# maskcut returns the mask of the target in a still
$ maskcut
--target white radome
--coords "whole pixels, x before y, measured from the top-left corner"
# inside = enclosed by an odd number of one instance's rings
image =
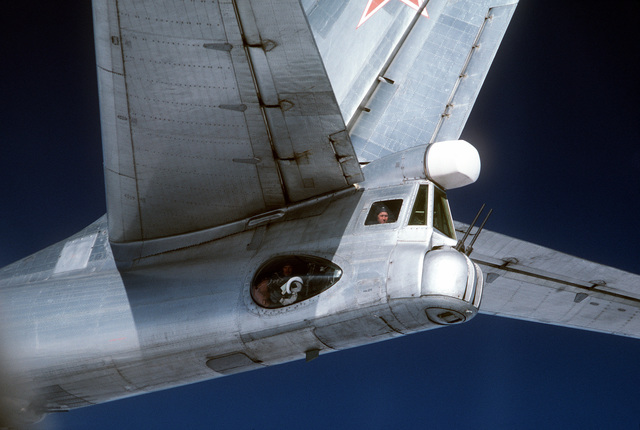
[[[458,188],[474,183],[478,179],[481,168],[481,164],[478,151],[469,143],[463,140],[437,142],[430,145],[425,154],[425,160],[426,174],[428,178],[447,190]]]

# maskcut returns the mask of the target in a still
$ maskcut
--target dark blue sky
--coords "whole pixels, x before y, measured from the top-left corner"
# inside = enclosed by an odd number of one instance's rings
[[[48,427],[69,429],[210,428],[268,429],[333,428],[638,428],[640,424],[640,340],[479,315],[470,323],[323,356],[310,363],[298,362],[48,417]],[[527,0],[519,6],[463,135],[482,153],[483,169],[478,184],[449,193],[455,218],[469,222],[483,201],[495,211],[486,228],[629,271],[640,274],[640,137],[638,121],[640,94],[637,73],[640,3],[634,0],[608,2]],[[7,264],[73,234],[105,212],[97,96],[90,6],[88,1],[62,2],[12,2],[3,8],[2,39],[0,157],[0,265]]]

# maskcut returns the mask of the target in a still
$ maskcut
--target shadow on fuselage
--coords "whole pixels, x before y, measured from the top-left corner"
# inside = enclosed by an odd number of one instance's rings
[[[313,333],[314,321],[320,304],[333,294],[343,297],[353,276],[348,257],[340,255],[340,249],[352,234],[353,224],[360,214],[362,192],[356,190],[311,204],[289,209],[279,221],[239,232],[219,239],[148,257],[121,273],[135,324],[140,348],[140,360],[126,369],[123,375],[137,386],[168,386],[227,374],[303,357],[308,350],[328,349]],[[283,256],[308,256],[333,262],[342,272],[340,280],[326,291],[304,300],[274,309],[269,309],[259,305],[250,294],[256,274],[265,263]],[[214,363],[226,363],[213,371],[204,365],[210,360]]]

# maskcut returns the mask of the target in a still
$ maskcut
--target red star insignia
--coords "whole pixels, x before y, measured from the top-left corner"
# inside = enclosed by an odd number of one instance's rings
[[[384,7],[390,0],[368,0],[368,3],[356,28],[360,27],[367,20],[378,11]],[[417,11],[424,2],[424,0],[399,0],[413,9]],[[421,14],[428,18],[428,14],[426,8],[424,8]]]

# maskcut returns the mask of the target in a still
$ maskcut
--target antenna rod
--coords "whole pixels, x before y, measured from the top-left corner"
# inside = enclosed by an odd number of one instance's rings
[[[458,242],[455,248],[459,252],[463,247],[466,240],[472,229],[485,207],[485,204],[483,204],[472,222],[469,226],[465,234],[462,239]]]
[[[493,209],[490,209],[487,215],[477,231],[468,248],[466,254],[470,255],[473,250],[473,245],[479,236],[484,227],[484,226],[492,213]]]

